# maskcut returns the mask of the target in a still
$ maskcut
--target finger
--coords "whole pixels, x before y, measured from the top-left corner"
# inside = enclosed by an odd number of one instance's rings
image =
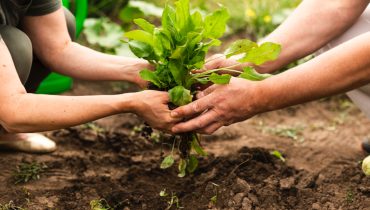
[[[176,109],[171,112],[171,116],[176,118],[180,117],[181,118],[185,118],[194,115],[198,113],[201,113],[210,108],[211,108],[211,103],[209,103],[209,99],[208,99],[204,97],[204,98],[197,100],[187,105],[180,107]]]
[[[216,85],[212,85],[210,86],[204,90],[197,93],[196,98],[196,99],[200,99],[211,94],[218,86]]]
[[[180,123],[176,125],[172,128],[172,132],[177,133],[183,133],[196,130],[202,129],[214,123],[217,119],[218,118],[217,113],[211,110],[195,118],[183,123]]]
[[[216,131],[223,126],[224,126],[223,123],[219,122],[216,122],[212,124],[207,127],[204,128],[196,131],[199,133],[204,134],[208,134],[208,135],[212,134]]]
[[[210,94],[214,91],[215,91],[218,86],[219,88],[219,85],[213,85],[211,86],[206,89],[202,91],[205,97],[206,96]]]

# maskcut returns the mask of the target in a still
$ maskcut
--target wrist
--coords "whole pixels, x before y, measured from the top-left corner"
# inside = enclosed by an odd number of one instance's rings
[[[138,101],[136,95],[136,93],[127,93],[123,94],[117,95],[118,101],[119,113],[127,113],[131,112],[136,113],[138,105]]]
[[[255,114],[259,114],[271,111],[276,110],[275,103],[274,105],[274,100],[270,100],[273,99],[277,100],[273,96],[274,89],[270,86],[271,82],[271,78],[261,81],[254,82],[254,87],[250,89],[252,90],[252,94],[254,97],[254,104],[252,104],[252,110],[253,108]]]
[[[148,69],[152,69],[152,67],[150,63],[142,59],[134,59],[130,61],[128,61],[122,66],[120,67],[123,69],[120,80],[128,81],[131,82],[136,83],[136,84],[141,82],[142,80],[140,77],[139,73],[141,70]]]

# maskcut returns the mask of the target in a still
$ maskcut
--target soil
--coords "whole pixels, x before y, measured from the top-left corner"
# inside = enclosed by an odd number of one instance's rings
[[[117,210],[156,209],[167,209],[171,200],[175,201],[171,209],[179,207],[186,210],[207,209],[364,209],[370,210],[370,178],[364,176],[359,163],[365,156],[360,147],[360,141],[369,134],[370,121],[343,95],[261,115],[242,123],[237,124],[222,129],[212,136],[204,136],[202,143],[209,156],[199,159],[199,167],[194,174],[178,179],[176,167],[164,170],[159,167],[162,157],[170,151],[168,145],[146,140],[132,130],[143,123],[135,115],[125,114],[100,120],[90,124],[46,133],[46,135],[55,140],[59,146],[57,151],[51,154],[35,155],[5,151],[1,151],[0,198],[0,205],[13,201],[15,205],[32,210],[56,209],[63,210],[79,210],[90,209],[90,201],[104,199],[103,203]],[[13,172],[20,162],[34,162],[45,163],[47,170],[41,174],[40,180],[33,180],[25,184],[14,184]],[[73,91],[67,94],[95,94],[106,93],[107,85],[111,85],[118,92],[131,86],[114,83],[103,84],[104,88],[80,81]],[[284,156],[287,162],[283,162],[269,153],[274,150],[279,150]],[[168,196],[161,197],[159,193],[165,189]]]

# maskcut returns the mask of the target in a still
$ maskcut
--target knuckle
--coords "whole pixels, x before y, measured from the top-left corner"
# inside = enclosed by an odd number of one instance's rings
[[[200,104],[198,102],[194,102],[191,107],[194,112],[199,112],[200,110]]]

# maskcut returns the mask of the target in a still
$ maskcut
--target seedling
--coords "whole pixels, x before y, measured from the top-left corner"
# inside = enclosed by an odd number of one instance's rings
[[[352,189],[349,189],[346,194],[346,202],[351,203],[354,201],[354,193]]]
[[[212,205],[216,205],[217,204],[218,196],[218,189],[219,185],[215,183],[211,183],[214,187],[215,195],[210,198],[210,202]]]
[[[96,123],[90,122],[82,125],[80,126],[84,129],[90,129],[96,133],[97,134],[105,132],[105,129],[99,126]]]
[[[7,204],[0,204],[0,210],[26,210],[26,209],[15,205],[13,201],[11,201]]]
[[[275,157],[279,159],[283,162],[287,161],[286,160],[284,157],[279,151],[275,150],[270,153],[270,154]]]
[[[102,199],[98,200],[92,200],[90,203],[90,209],[93,210],[113,210],[112,206],[111,208],[110,206],[105,199]]]
[[[143,19],[135,19],[134,22],[142,29],[132,31],[125,33],[129,47],[136,56],[148,60],[154,67],[154,71],[148,70],[147,69],[140,72],[140,76],[145,80],[150,82],[149,89],[168,91],[170,96],[170,108],[174,108],[185,105],[193,101],[195,92],[194,85],[211,83],[215,84],[224,85],[230,83],[231,75],[227,74],[218,74],[219,72],[238,73],[240,78],[256,81],[264,80],[272,75],[266,74],[258,74],[253,67],[245,67],[242,72],[235,69],[240,64],[231,66],[194,73],[194,70],[203,68],[206,56],[210,47],[222,45],[219,38],[223,35],[226,29],[226,24],[229,17],[229,13],[227,9],[223,7],[210,14],[204,15],[197,11],[191,13],[190,10],[189,0],[180,0],[175,3],[175,8],[168,4],[165,7],[162,14],[162,25],[158,27]],[[260,45],[249,40],[243,39],[235,42],[226,50],[225,55],[228,58],[237,55],[241,55],[239,62],[252,64],[256,66],[276,59],[281,51],[280,45],[272,43],[264,43]],[[192,132],[179,134],[173,141],[174,147],[178,149],[180,158],[178,166],[179,170],[179,176],[182,177],[196,169],[198,162],[194,154],[205,156],[206,153],[201,146],[200,141],[200,136]],[[164,159],[166,167],[173,164],[173,160],[174,156],[172,151],[171,155]]]
[[[175,193],[171,192],[171,196],[170,196],[168,201],[167,202],[168,205],[166,209],[164,210],[169,210],[174,206],[178,209],[182,209],[185,207],[181,207],[179,199],[176,195]],[[159,197],[168,197],[169,195],[166,191],[166,189],[165,189],[161,191],[159,195],[161,196]]]
[[[17,166],[17,168],[13,173],[13,177],[15,181],[15,184],[24,183],[26,183],[32,180],[39,180],[41,175],[47,168],[47,166],[43,163],[39,163],[35,162],[29,163],[24,162]]]
[[[304,129],[302,126],[280,126],[272,128],[270,127],[266,127],[262,130],[276,136],[289,138],[300,142],[304,141],[303,133],[302,133]]]

